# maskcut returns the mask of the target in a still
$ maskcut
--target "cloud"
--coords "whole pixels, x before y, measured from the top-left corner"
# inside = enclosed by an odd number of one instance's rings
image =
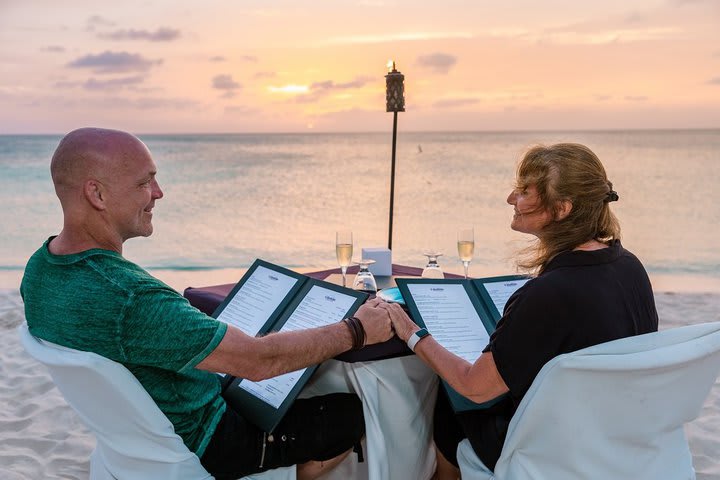
[[[613,19],[596,19],[563,24],[545,28],[507,27],[490,29],[482,32],[486,35],[493,38],[510,39],[538,45],[602,45],[625,44],[669,40],[680,37],[686,34],[685,30],[678,26],[657,26],[647,25],[651,17],[644,13],[635,11],[631,11],[622,16],[618,16]]]
[[[140,75],[135,76],[111,79],[105,80],[97,80],[93,78],[88,79],[82,86],[87,90],[99,91],[104,90],[118,90],[130,86],[134,86],[143,82],[146,79]]]
[[[221,74],[213,77],[212,82],[212,88],[224,91],[220,98],[224,98],[229,99],[235,97],[237,90],[242,88],[242,85],[234,80],[231,75],[225,74]]]
[[[640,13],[636,12],[632,12],[625,16],[623,20],[625,24],[641,23],[647,20],[646,16]]]
[[[242,60],[247,62],[256,63],[258,60],[259,59],[255,56],[249,55],[243,55],[239,58]]]
[[[446,92],[444,96],[431,104],[432,108],[445,109],[456,109],[480,104],[493,105],[505,105],[511,103],[534,104],[539,100],[544,98],[544,92],[536,90],[511,89],[507,90],[490,91],[484,90],[468,91]]]
[[[437,108],[455,108],[460,107],[477,104],[481,101],[475,98],[456,98],[458,99],[453,99],[439,100],[432,105]]]
[[[101,38],[113,40],[140,40],[154,42],[166,42],[178,39],[181,35],[180,30],[165,27],[161,27],[154,31],[140,30],[132,29],[118,30],[108,33],[98,33],[97,36]]]
[[[707,81],[708,84],[715,85],[720,85],[720,76],[716,77],[715,77]]]
[[[233,91],[242,88],[242,85],[237,82],[233,80],[232,75],[223,74],[213,77],[212,82],[212,87],[215,89]]]
[[[258,72],[254,74],[253,78],[258,79],[268,78],[272,78],[276,77],[277,73],[275,72],[263,71],[265,72]]]
[[[227,60],[226,57],[222,56],[214,56],[209,59],[212,62],[224,62]]]
[[[178,97],[144,96],[135,98],[128,96],[110,93],[106,95],[69,95],[63,92],[58,95],[50,94],[44,94],[40,96],[32,96],[27,94],[17,95],[16,98],[21,101],[21,105],[40,108],[44,111],[48,109],[69,109],[74,108],[109,109],[115,112],[123,112],[132,114],[138,110],[157,110],[161,112],[168,110],[178,110],[185,113],[190,109],[195,109],[205,107],[202,103],[190,98]],[[0,98],[2,95],[2,89],[0,89]]]
[[[91,54],[79,58],[66,65],[71,68],[87,68],[92,70],[96,73],[105,74],[103,73],[138,72],[144,72],[150,69],[152,66],[161,64],[163,60],[149,60],[143,57],[139,54],[133,54],[126,52],[116,52],[106,51],[96,55]]]
[[[310,87],[310,91],[321,91],[342,90],[362,87],[370,81],[375,79],[372,77],[359,77],[354,80],[349,82],[340,83],[336,83],[331,80],[313,83]]]
[[[608,101],[612,99],[612,96],[608,95],[600,94],[596,94],[594,97],[595,100],[599,102],[601,102]]]
[[[123,111],[132,112],[136,110],[181,110],[194,109],[202,106],[198,101],[192,99],[180,97],[175,98],[146,96],[137,98],[132,98],[116,95],[108,95],[104,96],[90,97],[79,100],[82,104],[92,106],[95,108],[111,108],[118,111]]]
[[[80,86],[81,84],[80,82],[74,81],[61,80],[56,82],[52,85],[56,88],[65,89],[74,88]]]
[[[296,101],[300,103],[308,103],[315,102],[333,92],[361,88],[369,82],[375,80],[373,77],[361,76],[352,81],[340,83],[336,83],[332,80],[316,82],[312,83],[307,89],[308,93],[297,97]]]
[[[621,28],[601,28],[596,25],[587,23],[566,25],[561,27],[546,29],[540,32],[527,32],[517,35],[517,38],[533,43],[540,44],[575,45],[596,45],[625,44],[639,42],[657,41],[675,38],[683,33],[682,29],[675,27]],[[641,17],[633,17],[639,21]]]
[[[326,42],[330,44],[363,44],[386,43],[405,41],[439,40],[448,39],[469,39],[474,37],[470,32],[407,32],[405,33],[398,33],[379,35],[366,35],[339,37],[330,39]]]
[[[60,53],[65,52],[65,48],[63,46],[55,45],[51,45],[43,47],[40,50],[44,52],[56,53]]]
[[[706,3],[710,3],[715,1],[717,0],[673,0],[671,3],[677,6],[681,6],[689,5]]]
[[[172,109],[185,110],[191,108],[195,108],[200,106],[199,102],[191,99],[181,98],[148,97],[147,97],[125,102],[129,110],[137,108],[142,110],[161,109],[159,110]]]
[[[624,99],[628,101],[639,102],[644,102],[648,100],[648,97],[646,96],[625,96]]]
[[[127,90],[138,93],[143,94],[156,93],[165,91],[165,89],[161,87],[142,87],[134,85],[128,85]]]
[[[94,31],[96,27],[110,27],[115,25],[115,23],[105,18],[98,15],[90,16],[86,22],[86,29],[89,31]]]
[[[448,54],[440,53],[435,53],[427,55],[422,55],[417,58],[416,62],[419,66],[430,69],[435,73],[446,74],[457,62],[457,57]]]

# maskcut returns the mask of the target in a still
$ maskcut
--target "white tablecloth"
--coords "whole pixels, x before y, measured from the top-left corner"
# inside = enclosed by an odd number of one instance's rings
[[[435,466],[435,456],[432,440],[432,417],[438,385],[437,377],[421,360],[414,356],[368,362],[348,363],[331,360],[322,365],[305,388],[301,396],[306,397],[332,392],[356,392],[363,402],[366,427],[366,438],[364,443],[365,463],[358,464],[356,455],[352,454],[326,478],[334,480],[358,479],[379,480],[427,480],[432,476]]]

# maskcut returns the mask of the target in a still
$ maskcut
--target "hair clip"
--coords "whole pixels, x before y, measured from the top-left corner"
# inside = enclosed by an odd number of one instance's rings
[[[605,203],[609,202],[618,201],[619,199],[619,195],[614,190],[610,190],[606,195]]]

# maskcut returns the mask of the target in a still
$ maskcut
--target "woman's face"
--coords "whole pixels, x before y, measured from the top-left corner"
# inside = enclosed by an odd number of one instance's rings
[[[511,226],[513,230],[538,236],[542,229],[549,224],[552,218],[551,214],[547,209],[540,207],[540,200],[535,185],[530,185],[521,190],[517,188],[511,192],[507,199],[507,203],[514,206],[514,215],[512,219]]]

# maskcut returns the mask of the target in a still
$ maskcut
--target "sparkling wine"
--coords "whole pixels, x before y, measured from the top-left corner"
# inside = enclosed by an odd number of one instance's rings
[[[353,252],[353,244],[336,244],[336,252],[338,264],[342,267],[350,266]]]
[[[465,262],[469,262],[472,260],[474,253],[474,241],[458,241],[458,254],[461,261]]]

